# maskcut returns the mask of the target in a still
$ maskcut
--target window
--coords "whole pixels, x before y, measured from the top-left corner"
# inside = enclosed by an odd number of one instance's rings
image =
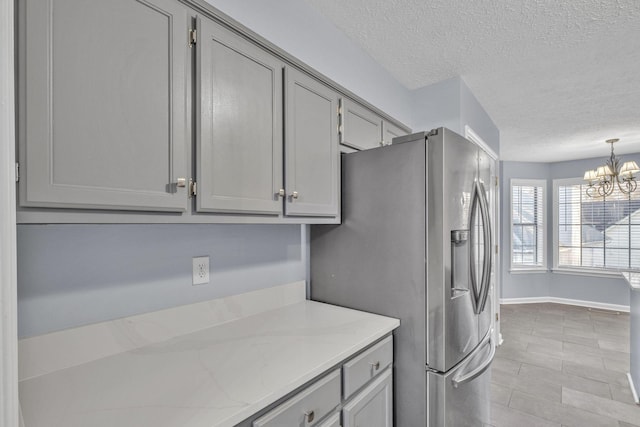
[[[554,181],[557,222],[554,239],[557,253],[555,263],[559,269],[593,269],[616,270],[634,268],[640,268],[640,196],[638,192],[626,195],[616,189],[611,196],[592,198],[586,195],[587,185],[580,179]]]
[[[545,243],[545,225],[546,221],[545,196],[546,180],[524,180],[512,179],[511,185],[511,270],[546,270]]]

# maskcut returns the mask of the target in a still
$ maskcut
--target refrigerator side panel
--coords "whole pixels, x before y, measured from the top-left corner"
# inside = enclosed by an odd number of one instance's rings
[[[426,416],[425,337],[425,214],[425,142],[421,140],[343,155],[342,174],[342,224],[337,226],[311,226],[311,299],[398,318],[402,323],[394,334],[394,381],[395,427],[425,426]]]

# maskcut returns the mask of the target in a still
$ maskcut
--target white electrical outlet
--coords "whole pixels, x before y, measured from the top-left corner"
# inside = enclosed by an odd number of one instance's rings
[[[192,279],[192,284],[197,285],[209,283],[209,256],[203,256],[201,257],[193,257],[192,262],[193,262]]]

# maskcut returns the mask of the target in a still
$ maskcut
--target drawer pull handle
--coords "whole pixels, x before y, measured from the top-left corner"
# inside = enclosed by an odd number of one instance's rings
[[[313,410],[305,412],[306,422],[309,423],[313,422],[314,418],[315,418],[315,414]]]
[[[378,361],[374,362],[376,363],[370,363],[370,364],[376,371],[379,370],[380,366],[380,362]]]

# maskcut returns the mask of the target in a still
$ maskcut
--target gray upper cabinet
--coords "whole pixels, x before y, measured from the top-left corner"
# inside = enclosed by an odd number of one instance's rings
[[[282,210],[282,200],[278,194],[282,186],[282,149],[283,145],[282,122],[282,76],[283,62],[242,37],[205,18],[200,17],[197,24],[198,32],[196,68],[197,99],[196,126],[197,212],[210,212],[266,214],[279,215]]]
[[[363,150],[391,144],[393,138],[407,134],[408,133],[398,126],[381,117],[365,107],[348,99],[343,98],[341,101],[341,131],[340,144],[348,149],[343,152],[349,152],[349,148],[357,150]]]
[[[338,105],[338,96],[335,91],[307,75],[288,67],[285,71],[286,80],[285,91],[286,114],[285,119],[285,157],[286,161],[285,178],[286,197],[285,204],[285,215],[290,216],[338,216],[338,208],[339,175],[338,168],[338,131],[337,127]]]
[[[381,145],[382,139],[382,118],[364,107],[344,97],[341,101],[341,116],[342,120],[341,127],[341,136],[340,143],[349,147],[359,150],[363,150],[377,147]]]
[[[21,9],[19,63],[19,125],[21,176],[19,199],[21,206],[164,211],[184,211],[187,207],[187,189],[176,185],[180,178],[187,178],[186,92],[188,59],[188,26],[187,9],[174,0],[29,0],[18,3]]]
[[[382,140],[384,145],[388,145],[392,143],[393,138],[407,135],[406,131],[386,120],[384,120],[382,129],[383,131],[383,136]]]
[[[24,223],[335,223],[340,221],[340,151],[353,151],[376,147],[402,131],[391,118],[360,101],[357,97],[204,3],[193,0],[19,0],[17,25],[18,57],[18,166],[19,172],[17,222]]]

